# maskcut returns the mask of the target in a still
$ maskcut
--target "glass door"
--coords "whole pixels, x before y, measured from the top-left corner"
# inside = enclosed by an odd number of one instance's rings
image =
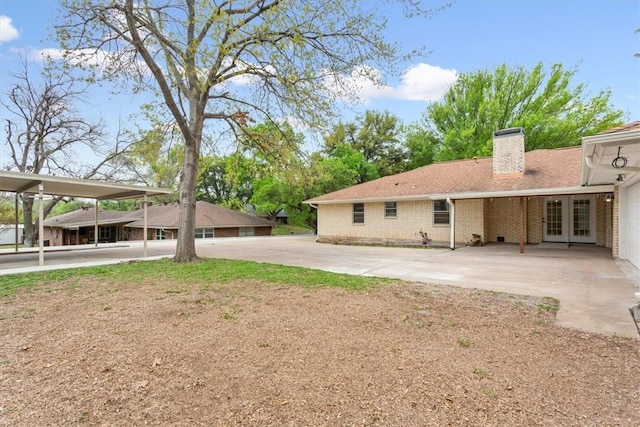
[[[568,242],[567,223],[568,216],[567,213],[567,197],[557,197],[555,198],[549,198],[545,200],[543,215],[543,240],[551,242]]]
[[[595,222],[595,199],[593,195],[574,196],[550,197],[545,200],[543,210],[543,241],[556,242],[591,243],[596,243]]]

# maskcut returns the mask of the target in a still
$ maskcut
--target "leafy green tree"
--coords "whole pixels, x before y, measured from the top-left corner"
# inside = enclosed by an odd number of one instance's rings
[[[175,200],[179,183],[179,177],[184,157],[184,146],[181,140],[182,136],[172,123],[164,124],[151,117],[152,124],[150,129],[138,129],[138,135],[130,136],[135,142],[131,146],[128,152],[121,156],[118,160],[121,166],[137,182],[141,182],[148,186],[152,186],[173,189],[176,193],[161,198],[160,201],[170,201]]]
[[[102,0],[60,0],[65,16],[56,28],[59,41],[67,53],[68,64],[93,67],[93,78],[123,78],[133,82],[134,92],[154,88],[159,96],[159,112],[168,112],[183,135],[184,155],[180,181],[180,220],[175,261],[186,262],[197,259],[194,234],[196,193],[199,160],[206,121],[216,121],[242,134],[249,119],[270,119],[292,116],[311,127],[324,126],[334,113],[334,100],[354,93],[343,77],[356,71],[363,77],[375,82],[379,74],[375,68],[391,70],[401,56],[397,47],[384,40],[385,15],[375,3],[362,4],[359,0],[242,0],[234,1],[156,0],[126,0],[106,2]],[[408,16],[423,14],[421,2],[405,0],[403,9]]]
[[[365,161],[375,166],[377,177],[390,175],[404,171],[406,167],[407,154],[402,144],[400,123],[398,118],[388,112],[379,112],[368,110],[364,115],[357,118],[356,122],[337,124],[325,138],[324,152],[330,157],[334,157],[338,155],[335,151],[343,151],[345,144],[362,155]]]
[[[15,213],[15,199],[4,194],[0,192],[0,224],[15,224],[16,220]],[[18,219],[19,223],[22,219],[22,212],[19,205]]]
[[[77,210],[89,205],[94,206],[93,201],[89,202],[78,200],[70,199],[63,199],[50,211],[50,216],[56,216],[60,215]]]
[[[201,158],[200,175],[198,180],[197,195],[198,200],[202,200],[236,210],[245,210],[253,193],[252,180],[255,169],[255,162],[241,153],[234,153],[226,157],[214,156],[205,156]]]
[[[423,128],[417,124],[412,124],[404,127],[404,137],[408,160],[407,158],[406,170],[410,170],[433,163],[435,160],[436,151],[439,145],[437,137],[429,130]]]
[[[503,64],[492,71],[484,70],[461,75],[447,92],[442,101],[431,104],[425,114],[425,127],[439,140],[435,158],[439,161],[492,155],[492,131],[510,127],[524,127],[527,151],[542,148],[554,148],[580,144],[581,138],[621,124],[623,112],[610,106],[610,90],[602,90],[594,96],[589,96],[585,84],[573,84],[576,71],[565,70],[561,64],[555,64],[548,70],[540,63],[530,70],[520,67],[510,68]]]

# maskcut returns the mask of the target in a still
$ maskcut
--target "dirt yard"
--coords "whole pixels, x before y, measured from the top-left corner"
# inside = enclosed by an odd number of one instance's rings
[[[554,326],[554,301],[413,283],[392,284],[365,291],[318,289],[239,282],[211,287],[148,283],[117,286],[106,283],[67,284],[41,290],[25,290],[0,300],[0,425],[23,426],[72,425],[341,426],[474,426],[482,425],[607,426],[637,426],[640,422],[640,343],[631,339],[595,335]]]

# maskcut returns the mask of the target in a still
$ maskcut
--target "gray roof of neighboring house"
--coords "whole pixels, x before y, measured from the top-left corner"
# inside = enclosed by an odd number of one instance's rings
[[[268,220],[244,213],[225,208],[203,201],[196,202],[196,228],[258,227],[275,226],[274,222]],[[160,204],[149,206],[147,214],[147,221],[148,227],[159,228],[177,229],[179,222],[179,213],[180,207],[178,203],[160,203]],[[129,227],[143,227],[143,220],[140,219],[126,225]]]
[[[42,222],[45,227],[60,228],[70,228],[90,226],[95,224],[95,207],[89,207],[80,209],[46,219]],[[142,211],[115,211],[99,209],[98,216],[98,224],[102,225],[126,223],[130,222],[142,217]]]
[[[384,177],[313,198],[305,202],[309,203],[318,203],[360,201],[386,198],[390,201],[403,198],[407,199],[433,195],[471,193],[469,194],[568,188],[580,187],[581,167],[581,146],[567,148],[534,150],[525,153],[525,173],[521,176],[495,177],[493,173],[493,158],[489,157],[436,163],[398,174]]]
[[[196,227],[201,228],[257,227],[274,226],[274,222],[251,215],[225,208],[199,200],[196,204]],[[160,228],[177,229],[179,222],[179,203],[160,203],[147,207],[147,226],[153,228]],[[71,228],[91,226],[95,224],[95,208],[81,209],[46,219],[43,223],[45,227],[62,228]],[[99,209],[98,225],[124,224],[128,227],[142,228],[144,226],[143,219],[144,211],[140,209],[135,211],[112,211]]]

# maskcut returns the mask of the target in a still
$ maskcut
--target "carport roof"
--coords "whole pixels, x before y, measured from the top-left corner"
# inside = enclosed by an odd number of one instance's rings
[[[173,193],[170,189],[148,187],[107,182],[107,181],[90,180],[74,178],[23,173],[17,172],[0,171],[0,191],[19,193],[39,193],[38,186],[43,184],[43,194],[59,196],[90,198],[100,200],[119,200],[137,198],[145,196],[159,196]]]

